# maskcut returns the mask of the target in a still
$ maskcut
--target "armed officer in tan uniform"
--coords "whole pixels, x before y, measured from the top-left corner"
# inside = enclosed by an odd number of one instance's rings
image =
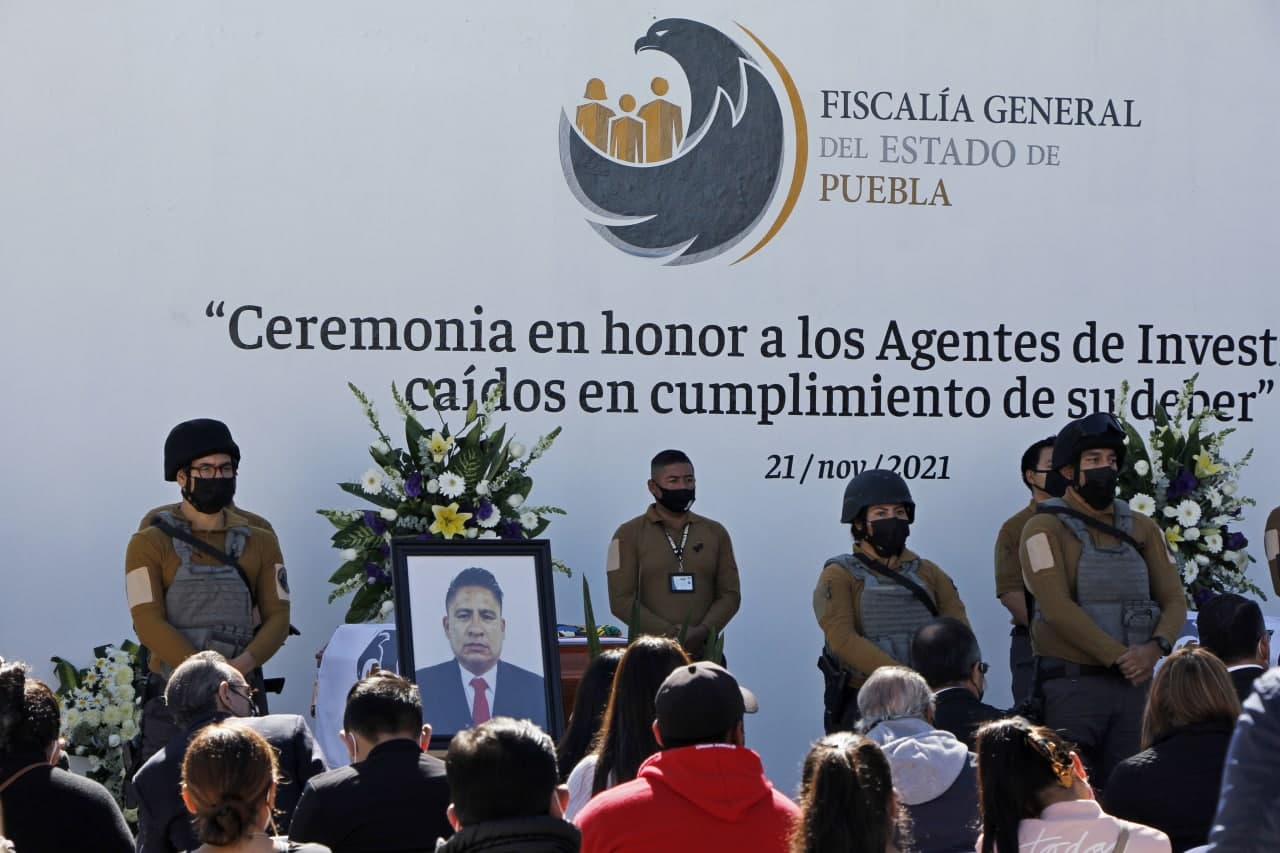
[[[828,732],[851,729],[858,717],[856,692],[878,666],[911,666],[910,649],[913,636],[922,625],[939,616],[952,616],[968,624],[965,609],[952,579],[935,564],[905,547],[916,508],[906,482],[892,471],[871,468],[855,477],[845,488],[840,522],[851,525],[855,552],[829,558],[821,573],[812,599],[815,615],[826,641],[819,665],[827,678],[824,723]]]
[[[158,523],[133,534],[126,551],[125,584],[130,611],[139,640],[149,650],[151,671],[143,713],[143,760],[163,745],[176,730],[163,704],[163,687],[171,670],[197,650],[216,650],[261,689],[261,665],[281,647],[289,631],[290,591],[278,541],[271,531],[256,527],[231,507],[241,453],[225,424],[217,420],[201,419],[178,424],[165,441],[164,478],[179,485],[183,499],[176,511],[161,510],[155,517]]]
[[[1264,536],[1264,553],[1270,573],[1274,591],[1280,595],[1280,506],[1270,512],[1266,521]]]
[[[685,647],[691,656],[700,657],[711,629],[721,633],[739,608],[741,599],[738,571],[730,538],[722,524],[689,511],[695,497],[695,472],[687,455],[678,450],[664,450],[653,457],[647,487],[654,500],[644,514],[619,526],[610,543],[606,564],[610,606],[614,616],[629,626],[632,636],[647,634],[677,637],[685,626]]]
[[[1038,661],[1037,684],[1044,701],[1044,723],[1075,743],[1090,769],[1092,783],[1101,789],[1117,763],[1139,751],[1141,722],[1153,668],[1161,656],[1168,654],[1186,618],[1186,603],[1178,572],[1159,526],[1115,497],[1118,471],[1125,459],[1124,432],[1114,415],[1100,412],[1069,423],[1055,439],[1052,464],[1067,486],[1064,496],[1044,502],[1023,529],[1020,552],[1024,583],[1035,598],[1030,634]]]
[[[1029,598],[1022,579],[1019,551],[1022,529],[1035,513],[1038,504],[1055,496],[1047,491],[1046,479],[1053,470],[1051,466],[1054,436],[1033,443],[1021,456],[1021,480],[1031,493],[1030,502],[1006,521],[998,531],[994,552],[995,590],[1000,603],[1010,612],[1012,623],[1009,658],[1015,707],[1030,696],[1033,684],[1034,665],[1029,632]]]

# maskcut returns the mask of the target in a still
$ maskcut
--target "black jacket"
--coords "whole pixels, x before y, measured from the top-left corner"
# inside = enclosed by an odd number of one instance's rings
[[[189,814],[182,801],[180,788],[181,766],[187,745],[200,729],[213,722],[228,718],[229,714],[219,712],[202,717],[173,738],[138,770],[134,777],[134,785],[139,804],[138,853],[168,853],[193,849],[201,845],[193,832]],[[322,754],[305,720],[297,715],[274,714],[261,717],[238,718],[262,735],[277,751],[282,781],[277,790],[276,803],[276,829],[281,834],[286,834],[301,791],[307,780],[326,769]]]
[[[1206,843],[1217,805],[1222,775],[1233,726],[1225,722],[1193,724],[1176,730],[1150,748],[1121,762],[1112,773],[1103,795],[1103,804],[1107,814],[1160,829],[1169,836],[1175,853]]]
[[[1233,670],[1228,673],[1236,689],[1239,700],[1243,703],[1253,691],[1253,684],[1257,677],[1264,673],[1265,669],[1260,666],[1247,666],[1240,669]]]
[[[560,818],[541,816],[490,821],[463,828],[444,845],[437,849],[438,853],[576,853],[580,850],[581,838],[579,830],[572,824]]]
[[[436,839],[453,834],[445,812],[451,800],[443,762],[423,752],[415,741],[400,738],[375,746],[363,761],[312,777],[307,783],[293,817],[289,835],[292,840],[324,843],[336,853],[365,853],[434,849]]]
[[[22,853],[62,853],[66,851],[90,849],[107,853],[133,853],[133,837],[118,806],[108,791],[97,782],[49,765],[45,756],[36,753],[0,754],[0,784],[28,765],[42,764],[17,778],[0,794],[3,810],[5,836]]]
[[[935,696],[934,726],[938,729],[951,732],[957,739],[965,743],[969,751],[974,751],[976,730],[983,724],[990,721],[1004,718],[1008,713],[982,702],[966,688],[945,688]]]

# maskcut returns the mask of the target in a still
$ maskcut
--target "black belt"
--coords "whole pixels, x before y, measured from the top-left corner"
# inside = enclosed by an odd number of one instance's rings
[[[1013,637],[1018,637],[1029,636],[1029,630],[1028,626],[1016,625],[1011,629],[1010,636]]]
[[[1120,677],[1119,671],[1113,667],[1083,664],[1052,657],[1040,657],[1037,672],[1041,682],[1064,677],[1107,676]]]

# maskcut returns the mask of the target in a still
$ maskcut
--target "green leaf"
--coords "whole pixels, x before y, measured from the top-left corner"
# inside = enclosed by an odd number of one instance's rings
[[[588,581],[585,574],[582,579],[584,610],[584,618],[587,636],[588,661],[598,658],[601,653],[601,645],[593,610]]]
[[[486,461],[482,452],[478,446],[465,446],[455,457],[451,466],[454,472],[465,479],[468,485],[473,487],[483,476],[486,466]]]
[[[337,528],[340,530],[345,528],[352,523],[350,518],[345,511],[335,510],[325,510],[316,510],[317,514],[321,515]]]
[[[540,517],[537,525],[532,529],[526,532],[526,538],[531,539],[536,539],[543,533],[550,524],[550,520],[544,517]]]
[[[628,626],[628,646],[640,635],[639,631],[640,627],[639,620],[639,604],[638,595],[633,599]]]
[[[339,549],[354,548],[360,551],[376,541],[380,543],[381,539],[361,521],[354,521],[342,530],[334,534],[331,539],[334,547]]]
[[[59,684],[57,694],[64,697],[80,685],[79,671],[73,664],[61,657],[55,656],[50,659],[55,664],[54,672]]]
[[[396,508],[401,500],[398,496],[390,495],[380,492],[374,496],[366,493],[361,485],[356,483],[340,483],[339,487],[346,492],[381,507]]]
[[[348,580],[356,576],[363,571],[363,563],[356,561],[349,561],[343,565],[330,576],[329,582],[335,584],[339,584]]]
[[[704,649],[704,659],[723,666],[723,662],[724,634],[713,627],[710,627],[708,637]]]
[[[478,411],[478,400],[473,400],[467,408],[466,412],[464,425],[469,425],[475,421]]]
[[[421,466],[421,458],[419,448],[420,442],[427,437],[427,430],[415,417],[408,417],[406,421],[406,430],[407,450],[416,465]]]

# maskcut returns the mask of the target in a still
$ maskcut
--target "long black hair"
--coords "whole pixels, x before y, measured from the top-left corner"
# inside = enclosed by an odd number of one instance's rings
[[[1045,806],[1044,793],[1055,787],[1072,788],[1074,778],[1072,745],[1051,729],[1033,724],[1020,716],[986,724],[978,731],[976,744],[979,797],[983,838],[980,853],[1018,853],[1018,826],[1023,819],[1038,817]]]
[[[800,817],[793,829],[790,842],[790,853],[885,853],[895,839],[898,817],[894,802],[891,772],[886,757],[875,742],[853,732],[838,732],[816,741],[804,761],[799,799]]]
[[[642,636],[629,646],[620,660],[613,684],[613,688],[593,750],[597,756],[592,788],[593,795],[608,788],[610,772],[614,777],[614,785],[634,779],[641,763],[660,749],[652,730],[655,717],[655,700],[658,689],[669,674],[678,667],[690,663],[690,658],[675,641],[662,637]]]
[[[588,666],[579,685],[567,728],[557,747],[558,763],[561,782],[566,781],[573,768],[578,764],[590,749],[602,722],[622,652],[618,650],[602,651]]]

